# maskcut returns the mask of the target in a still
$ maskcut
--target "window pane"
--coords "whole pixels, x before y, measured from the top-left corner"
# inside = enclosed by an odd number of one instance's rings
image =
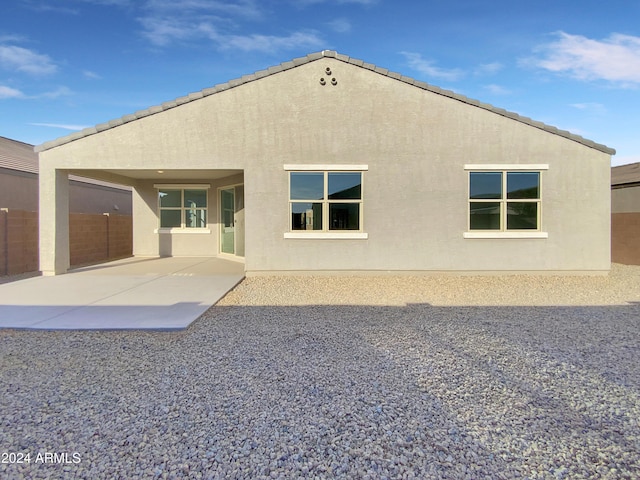
[[[507,202],[507,230],[523,230],[538,229],[537,216],[538,202]]]
[[[187,209],[185,212],[185,224],[186,228],[206,228],[206,210],[202,209]]]
[[[305,203],[297,202],[291,204],[292,226],[292,230],[322,230],[322,203]]]
[[[320,172],[290,172],[290,200],[320,200],[324,199],[324,173]]]
[[[361,172],[341,172],[339,173],[328,173],[328,199],[361,199]]]
[[[329,212],[330,222],[329,226],[330,230],[360,230],[359,221],[360,203],[329,203]]]
[[[470,202],[470,230],[500,230],[500,202]]]
[[[502,199],[502,172],[472,172],[469,177],[470,181],[470,199]]]
[[[193,208],[197,207],[206,208],[207,206],[207,190],[184,190],[184,207],[189,208]]]
[[[160,210],[160,227],[165,228],[177,227],[181,227],[181,210]]]
[[[160,206],[163,207],[182,207],[182,190],[159,190]]]
[[[512,199],[535,199],[539,198],[539,172],[509,172],[507,175],[507,198]]]

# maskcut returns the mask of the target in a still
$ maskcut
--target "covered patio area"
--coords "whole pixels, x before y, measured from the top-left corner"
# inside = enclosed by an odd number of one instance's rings
[[[213,257],[182,257],[152,258],[134,257],[118,261],[71,270],[65,275],[30,278],[0,285],[0,328],[64,330],[72,329],[91,330],[147,329],[154,330],[179,330],[187,327],[241,281],[244,277],[244,263]]]

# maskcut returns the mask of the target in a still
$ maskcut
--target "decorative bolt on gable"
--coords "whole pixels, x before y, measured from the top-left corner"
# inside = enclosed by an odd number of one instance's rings
[[[327,84],[327,80],[324,77],[320,77],[320,83],[323,87]],[[333,75],[331,70],[328,66],[325,70],[325,75],[329,76]],[[330,79],[330,83],[335,86],[336,84],[337,86],[337,80],[334,76]]]

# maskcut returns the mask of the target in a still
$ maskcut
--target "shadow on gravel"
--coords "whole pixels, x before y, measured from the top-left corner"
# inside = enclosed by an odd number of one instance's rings
[[[640,469],[638,422],[640,415],[640,305],[581,307],[436,307],[426,304],[411,304],[404,307],[354,306],[215,306],[189,328],[179,332],[102,331],[0,331],[1,446],[11,452],[79,452],[82,462],[68,465],[0,464],[0,477],[48,478],[66,472],[75,478],[185,478],[200,474],[202,478],[318,477],[323,478],[505,478],[632,478]]]

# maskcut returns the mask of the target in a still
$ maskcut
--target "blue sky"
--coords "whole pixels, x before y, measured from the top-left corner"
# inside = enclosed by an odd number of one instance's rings
[[[539,0],[535,2],[492,0],[79,0],[7,0],[0,16],[0,136],[37,144],[245,75],[309,53],[330,49],[567,130],[616,149],[613,165],[640,161],[640,0]]]

